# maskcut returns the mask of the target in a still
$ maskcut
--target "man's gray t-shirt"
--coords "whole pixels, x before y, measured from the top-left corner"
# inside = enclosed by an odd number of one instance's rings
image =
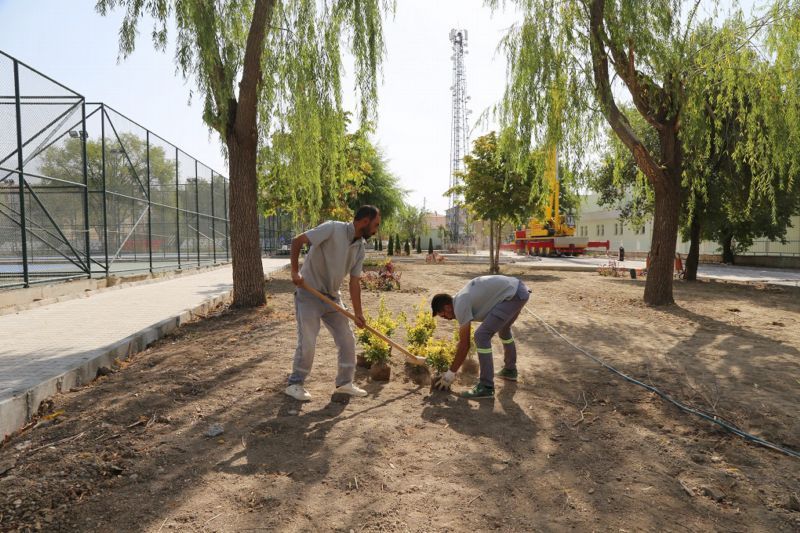
[[[467,283],[453,298],[453,306],[455,317],[461,327],[473,320],[481,322],[495,305],[514,296],[519,288],[519,282],[517,278],[499,275],[490,275],[476,278]]]
[[[310,286],[328,295],[338,297],[341,284],[348,272],[351,277],[361,277],[365,250],[363,238],[355,239],[355,227],[353,223],[334,221],[328,221],[304,233],[311,243],[310,251],[305,258],[300,273]]]

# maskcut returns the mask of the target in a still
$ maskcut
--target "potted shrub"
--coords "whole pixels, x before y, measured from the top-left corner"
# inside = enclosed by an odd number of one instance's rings
[[[366,329],[362,329],[358,331],[357,340],[364,349],[364,353],[358,356],[358,364],[370,369],[370,378],[377,381],[386,381],[390,380],[391,369],[388,363],[391,356],[391,346],[373,333]],[[378,316],[374,319],[366,314],[367,324],[387,337],[391,336],[397,327],[397,323],[386,306],[385,302],[383,298],[380,299]]]

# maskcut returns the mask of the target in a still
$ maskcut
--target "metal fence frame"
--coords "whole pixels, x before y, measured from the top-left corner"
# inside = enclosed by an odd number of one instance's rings
[[[13,65],[14,95],[0,95],[0,105],[14,105],[16,147],[7,155],[0,152],[0,185],[11,178],[11,186],[0,187],[0,216],[19,229],[19,243],[10,243],[11,251],[19,244],[21,256],[11,256],[11,272],[0,272],[0,288],[28,287],[35,283],[107,275],[118,272],[149,271],[213,264],[230,260],[230,244],[228,206],[228,179],[172,144],[104,103],[87,103],[83,96],[0,50],[0,59]],[[80,139],[81,176],[79,181],[38,174],[26,169],[26,163],[67,137]],[[153,140],[174,150],[174,205],[155,201],[150,161]],[[109,228],[109,203],[123,200],[139,206],[141,213],[117,250],[110,249]],[[141,188],[140,193],[128,195],[107,187],[108,139],[114,140],[131,174]],[[165,260],[158,266],[154,260],[153,214],[157,209],[164,215],[174,211],[176,240],[174,258],[163,253]],[[81,193],[81,223],[68,228],[57,220],[41,197],[45,194],[65,194],[63,190]],[[146,175],[138,176],[128,149],[117,130],[116,120],[124,120],[144,132]],[[86,121],[94,116],[100,120],[101,168],[99,187],[93,186],[88,169],[87,144],[89,140]],[[55,104],[69,107],[27,138],[23,137],[24,109]],[[38,76],[64,93],[58,96],[43,94],[25,94],[20,87],[20,68],[29,76]],[[133,268],[120,268],[122,252],[133,237]],[[49,250],[54,256],[39,261],[31,255],[31,244]],[[201,208],[200,186],[207,182],[209,190],[210,211]],[[135,233],[146,217],[145,250],[140,250]],[[186,205],[187,193],[181,194],[181,178],[186,189],[194,182],[194,205]],[[194,174],[178,167],[182,158],[194,162]],[[98,214],[90,208],[91,200],[99,195],[102,208]],[[29,208],[35,208],[43,223],[34,220]],[[203,181],[199,173],[201,166],[210,179]],[[182,252],[193,241],[194,247],[191,254]],[[71,121],[66,120],[80,109],[80,117]],[[146,253],[146,266],[139,259],[139,253]],[[208,227],[208,235],[201,231],[202,222]],[[59,265],[65,269],[45,267]]]

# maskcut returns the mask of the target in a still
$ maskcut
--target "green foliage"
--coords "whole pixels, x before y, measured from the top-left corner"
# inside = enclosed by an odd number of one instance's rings
[[[400,233],[411,240],[416,236],[420,235],[428,230],[427,219],[427,214],[425,210],[404,203],[398,215],[397,224]]]
[[[609,131],[609,138],[599,162],[588,178],[588,186],[599,194],[598,204],[620,211],[620,221],[633,228],[641,228],[654,214],[654,193],[645,176],[637,166],[632,154],[622,142]],[[640,115],[631,112],[631,126],[649,149],[654,151],[658,149],[658,139],[655,130],[649,127]]]
[[[494,131],[475,140],[472,152],[464,158],[466,170],[461,176],[462,182],[452,190],[463,196],[465,203],[469,210],[477,219],[488,221],[491,229],[490,238],[490,270],[496,273],[499,269],[499,258],[497,251],[500,241],[500,228],[507,223],[518,223],[527,218],[535,208],[544,198],[541,190],[536,191],[531,185],[541,182],[543,165],[535,164],[529,165],[524,173],[515,170],[507,156],[499,150],[498,137]]]
[[[432,337],[436,328],[436,322],[429,309],[425,301],[422,301],[414,307],[415,311],[414,325],[403,324],[406,326],[408,344],[412,347],[418,347],[425,346]]]
[[[394,254],[394,241],[392,236],[389,237],[387,255],[389,256],[393,256]]]
[[[434,253],[432,238],[430,237],[429,236],[428,250],[428,254],[431,255]]]
[[[341,214],[345,209],[342,199],[359,184],[346,169],[346,117],[342,102],[343,56],[352,57],[359,118],[363,123],[374,117],[377,98],[377,73],[385,52],[382,31],[382,16],[394,6],[385,0],[245,0],[191,1],[181,0],[97,0],[96,10],[104,16],[119,6],[125,13],[119,34],[120,56],[127,56],[134,51],[139,22],[147,17],[153,20],[152,42],[159,51],[167,48],[167,28],[175,21],[175,62],[185,79],[194,79],[202,102],[204,121],[225,144],[230,164],[230,191],[240,205],[230,213],[234,276],[237,283],[234,305],[260,305],[265,299],[257,281],[262,275],[254,224],[258,199],[254,196],[260,181],[262,209],[269,211],[279,204],[302,220],[313,224],[326,212]]]
[[[417,254],[421,254],[422,253],[421,244],[421,236],[418,236],[417,238],[416,249],[417,250],[415,250]]]
[[[404,244],[404,251],[406,256],[410,256],[411,250],[410,244],[408,240],[406,240]]]
[[[755,163],[752,184],[754,190],[791,190],[798,169],[797,128],[788,131],[783,124],[797,124],[800,62],[798,51],[800,40],[800,3],[793,0],[775,0],[765,7],[763,18],[743,23],[740,9],[733,9],[729,20],[719,23],[719,13],[698,2],[657,0],[652,2],[587,0],[518,0],[523,22],[511,29],[501,45],[507,54],[509,69],[506,91],[498,110],[501,124],[511,128],[515,135],[501,146],[519,168],[529,164],[532,145],[556,145],[569,156],[568,166],[577,169],[585,151],[597,144],[600,123],[605,120],[636,161],[653,190],[656,213],[652,266],[645,290],[645,301],[653,305],[672,302],[672,262],[682,196],[688,185],[697,199],[703,196],[705,178],[684,165],[683,150],[707,150],[712,144],[707,134],[716,128],[700,118],[712,85],[721,84],[720,97],[739,109],[747,99],[725,96],[748,90],[754,84],[762,84],[756,113],[745,113],[740,125],[752,132],[748,146],[742,146],[741,157]],[[755,74],[740,63],[743,49],[753,49],[769,59],[764,70]],[[653,150],[632,125],[631,117],[638,114],[657,134],[657,150]],[[787,148],[765,152],[778,139],[784,139]],[[617,100],[633,102],[635,112],[625,112]],[[763,196],[774,206],[774,194],[768,191]],[[491,7],[501,6],[500,0],[489,0]]]
[[[800,210],[800,195],[791,161],[797,158],[790,121],[791,113],[776,112],[772,101],[781,101],[787,105],[778,109],[795,108],[787,103],[788,95],[775,95],[774,78],[777,74],[769,63],[763,60],[753,48],[739,45],[737,38],[743,31],[743,21],[735,17],[718,30],[706,25],[698,29],[696,39],[708,44],[699,50],[695,58],[696,68],[705,70],[707,74],[704,78],[692,78],[685,89],[691,97],[687,99],[680,138],[683,146],[684,177],[683,186],[685,191],[681,231],[684,240],[689,240],[693,216],[700,229],[698,238],[718,242],[730,261],[735,250],[731,243],[735,241],[739,250],[749,247],[755,238],[780,239],[784,237],[792,214]],[[637,166],[631,153],[618,139],[612,137],[591,186],[600,193],[600,203],[620,210],[622,220],[638,228],[653,215],[655,193]],[[631,126],[650,151],[658,150],[657,134],[641,116],[623,108],[631,118]],[[740,71],[749,75],[730,75],[729,66],[715,61],[722,55]]]
[[[417,350],[416,355],[424,356],[426,360],[426,364],[432,368],[438,373],[447,371],[453,361],[455,356],[456,346],[454,342],[438,339],[429,339],[425,346]]]
[[[364,358],[371,363],[379,363],[388,361],[391,355],[390,345],[386,342],[365,328],[358,330],[357,339],[359,343],[364,349]],[[388,309],[386,305],[385,300],[381,297],[379,305],[379,309],[377,317],[373,319],[366,313],[367,324],[387,337],[391,337],[397,327],[397,321]]]
[[[403,204],[403,197],[407,192],[400,187],[398,178],[389,171],[387,160],[380,149],[370,142],[364,129],[351,136],[348,167],[361,174],[360,185],[351,196],[348,202],[350,209],[354,211],[362,205],[376,205],[381,211],[382,219],[392,219],[401,211]]]

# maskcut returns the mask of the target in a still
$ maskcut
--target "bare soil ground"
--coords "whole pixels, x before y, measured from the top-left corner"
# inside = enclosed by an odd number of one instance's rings
[[[654,310],[641,304],[643,282],[600,277],[596,274],[531,271],[510,265],[503,273],[520,276],[535,292],[516,325],[521,381],[499,384],[495,401],[465,401],[413,381],[397,359],[390,383],[372,383],[361,369],[356,379],[371,395],[343,403],[332,400],[336,353],[329,333],[322,331],[309,387],[314,400],[302,405],[282,394],[296,341],[291,285],[285,272],[268,283],[269,307],[246,311],[226,310],[183,328],[86,387],[56,397],[39,423],[6,442],[0,451],[0,530],[99,531],[565,531],[798,531],[800,527],[800,460],[748,442],[682,411],[644,389],[622,380],[547,331],[530,310],[578,345],[630,375],[774,443],[800,450],[800,290],[717,283],[676,283],[676,305]],[[485,273],[482,265],[401,265],[403,291],[382,293],[392,311],[406,310],[440,290],[456,292],[469,278]],[[364,293],[365,308],[377,312],[378,294]],[[225,429],[219,437],[204,436],[213,423]],[[475,378],[463,375],[456,391],[465,389]],[[440,321],[440,332],[449,335],[454,324]]]

